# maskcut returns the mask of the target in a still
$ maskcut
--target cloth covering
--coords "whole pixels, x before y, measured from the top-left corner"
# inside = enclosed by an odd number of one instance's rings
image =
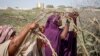
[[[53,15],[49,16],[49,17],[46,24],[45,28],[45,32],[44,33],[46,37],[47,37],[55,51],[58,53],[56,54],[59,54],[59,50],[60,42],[60,35],[61,31],[58,24],[57,20],[61,19],[60,18],[60,16],[58,15]],[[45,49],[45,56],[52,56],[52,52],[49,46],[46,46]]]
[[[6,41],[4,43],[0,44],[0,56],[9,56],[8,52],[8,48],[10,41],[10,40]]]

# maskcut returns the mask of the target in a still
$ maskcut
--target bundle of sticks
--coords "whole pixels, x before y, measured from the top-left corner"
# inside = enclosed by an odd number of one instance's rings
[[[16,54],[16,56],[19,56],[24,47],[25,42],[25,44],[28,38],[29,37],[32,35],[32,33],[35,33],[37,35],[42,37],[39,37],[40,39],[45,40],[50,48],[52,52],[52,56],[58,56],[57,54],[53,48],[50,42],[47,38],[46,36],[37,30],[38,28],[33,31],[30,32],[30,34],[24,40],[20,49],[19,49],[18,53]],[[37,19],[39,17],[42,15],[44,18],[48,12],[47,13],[42,11],[42,13],[40,13],[39,15],[34,18],[38,20],[35,20],[35,22],[34,23],[37,23],[42,20],[43,18]],[[43,14],[45,15],[43,16]],[[45,14],[44,13],[45,13]]]

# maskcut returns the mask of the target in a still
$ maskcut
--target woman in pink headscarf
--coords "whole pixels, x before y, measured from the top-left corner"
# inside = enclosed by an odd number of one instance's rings
[[[11,26],[0,26],[0,56],[15,56],[15,55],[23,41],[28,33],[29,32],[31,31],[29,30],[34,30],[37,26],[37,24],[35,23],[31,23],[29,24],[28,24],[25,26],[23,28],[19,33],[18,35],[15,35],[16,32],[14,30]]]

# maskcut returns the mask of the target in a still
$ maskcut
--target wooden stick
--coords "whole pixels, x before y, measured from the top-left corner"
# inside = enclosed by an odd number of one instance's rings
[[[31,36],[32,32],[32,30],[29,35],[26,37],[21,45],[21,46],[25,43],[29,36]],[[17,56],[19,55],[23,48],[23,46],[18,52],[16,55]],[[39,16],[43,14],[44,13],[40,13],[39,15],[35,17],[35,19],[39,17]],[[42,19],[39,19],[35,22],[38,22]]]
[[[22,44],[23,45],[25,43],[29,36],[31,36],[33,32],[32,30],[28,36],[28,37],[25,38]],[[23,47],[18,51],[18,53],[15,55],[18,56],[23,49]],[[39,15],[34,18],[36,19],[41,16],[44,12],[39,14]],[[38,23],[39,21],[42,20],[43,18],[36,20],[35,23]],[[52,50],[54,52],[52,48],[51,48],[51,46],[50,47]],[[46,15],[44,17],[46,16]],[[45,13],[46,14],[46,13]],[[34,23],[34,22],[33,22]],[[50,44],[49,44],[50,45]]]
[[[52,56],[58,56],[54,49],[53,48],[50,42],[45,35],[40,32],[37,32],[37,34],[42,35],[43,38],[44,36],[44,40],[46,40],[48,45],[49,45],[50,48],[52,52]]]

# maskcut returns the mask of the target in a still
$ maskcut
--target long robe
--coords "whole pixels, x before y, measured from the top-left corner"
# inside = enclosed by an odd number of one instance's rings
[[[74,29],[73,24],[73,23],[77,24],[76,23],[76,19],[74,19],[75,22],[72,21],[74,20],[72,20],[70,21],[70,25],[68,34],[65,35],[67,35],[65,40],[61,40],[60,49],[60,51],[59,56],[77,56],[77,40],[76,39],[77,35],[73,29]]]
[[[68,36],[67,35],[68,39],[64,40],[61,40],[60,51],[60,52],[59,56],[77,56],[77,49],[76,44],[77,46],[76,40],[76,36],[74,31],[69,31]]]
[[[46,25],[44,34],[45,34],[48,39],[49,39],[52,46],[57,53],[58,54],[59,54],[59,50],[60,42],[60,36],[61,30],[60,30],[58,25],[56,24],[58,23],[57,20],[60,19],[60,16],[55,15],[51,15],[48,19]],[[52,56],[52,53],[48,45],[47,47],[46,45],[45,50],[45,56]]]

